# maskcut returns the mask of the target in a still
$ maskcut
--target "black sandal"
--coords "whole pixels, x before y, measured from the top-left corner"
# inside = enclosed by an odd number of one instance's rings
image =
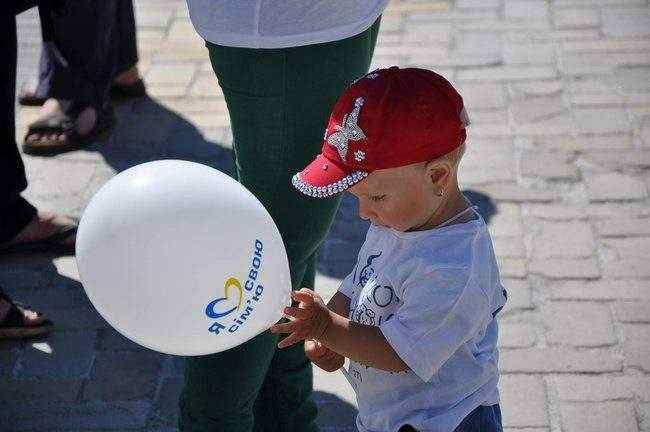
[[[97,115],[95,125],[91,131],[81,136],[77,131],[75,126],[75,122],[79,114],[85,109],[91,106],[87,104],[74,104],[65,113],[57,113],[30,124],[22,146],[24,153],[35,155],[52,155],[78,149],[94,141],[97,137],[111,128],[115,121],[113,110],[111,106],[101,109],[95,108]],[[68,138],[64,141],[60,141],[56,138],[52,139],[29,141],[29,137],[35,134],[45,134],[58,135],[63,134]]]
[[[7,339],[19,339],[36,337],[46,335],[52,328],[53,324],[50,320],[46,319],[37,325],[30,325],[25,321],[24,310],[30,310],[29,307],[13,301],[0,287],[0,299],[10,304],[9,310],[4,319],[0,320],[0,340]],[[36,313],[41,316],[39,312]]]

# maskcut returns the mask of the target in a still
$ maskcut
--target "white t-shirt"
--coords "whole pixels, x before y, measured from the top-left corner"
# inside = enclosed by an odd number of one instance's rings
[[[197,32],[206,40],[215,44],[237,47],[256,48],[284,48],[336,41],[359,34],[368,29],[382,13],[389,0],[187,0],[191,20]]]
[[[362,432],[396,431],[403,425],[408,424],[421,431],[450,432],[473,410],[481,405],[492,405],[499,402],[498,385],[497,323],[494,317],[506,301],[489,233],[483,220],[478,214],[476,219],[463,223],[420,232],[400,232],[371,224],[353,271],[343,282],[338,291],[351,299],[349,318],[353,321],[379,327],[391,346],[411,370],[405,372],[390,373],[351,361],[346,374],[357,395],[359,410],[356,427]]]

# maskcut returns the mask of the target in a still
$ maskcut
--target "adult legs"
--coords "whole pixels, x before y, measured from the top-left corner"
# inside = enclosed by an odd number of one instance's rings
[[[351,81],[367,72],[374,47],[379,25],[378,21],[370,29],[354,37],[330,43],[277,50],[260,50],[208,45],[211,60],[228,105],[233,130],[235,159],[239,180],[264,204],[280,230],[288,255],[293,288],[314,287],[316,252],[326,235],[338,206],[338,199],[320,200],[307,199],[294,190],[290,181],[293,174],[302,169],[320,150],[330,110],[341,93]],[[312,386],[311,363],[306,359],[302,343],[284,350],[276,350],[277,336],[266,332],[246,343],[225,353],[187,359],[186,384],[180,400],[181,411],[180,431],[223,431],[234,432],[267,431],[306,432],[315,430],[316,407],[311,398]]]

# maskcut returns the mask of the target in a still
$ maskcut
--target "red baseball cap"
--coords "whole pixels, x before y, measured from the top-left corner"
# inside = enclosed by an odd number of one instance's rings
[[[429,70],[410,68],[401,69],[395,66],[389,68],[376,70],[360,78],[347,88],[334,106],[325,135],[321,153],[302,171],[293,176],[292,183],[303,194],[317,198],[332,197],[359,182],[375,170],[398,167],[439,158],[462,145],[467,137],[465,129],[469,123],[462,98],[450,83],[443,77]]]

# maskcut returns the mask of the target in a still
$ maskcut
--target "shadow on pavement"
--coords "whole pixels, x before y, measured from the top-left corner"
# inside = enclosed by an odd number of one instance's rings
[[[317,422],[319,426],[324,427],[331,428],[339,432],[356,432],[355,420],[358,411],[355,406],[331,393],[320,391],[314,391],[313,396],[318,406],[318,417]]]

